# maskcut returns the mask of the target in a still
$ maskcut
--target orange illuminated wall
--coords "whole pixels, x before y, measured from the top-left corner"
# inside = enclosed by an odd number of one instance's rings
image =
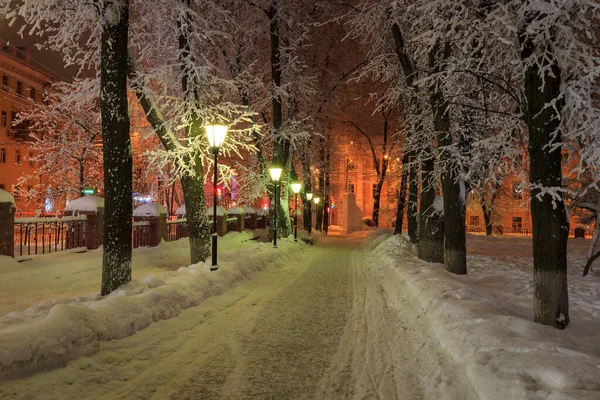
[[[16,194],[14,188],[22,174],[35,172],[36,166],[29,158],[34,155],[30,149],[29,129],[26,123],[14,127],[12,123],[16,118],[18,113],[31,101],[42,101],[42,94],[46,87],[57,80],[47,74],[40,71],[29,64],[29,56],[26,49],[3,44],[0,48],[0,179],[0,188]],[[17,208],[24,212],[32,212],[38,209],[43,209],[44,198],[32,199],[28,202],[17,195],[16,200]],[[36,182],[28,182],[33,187]]]

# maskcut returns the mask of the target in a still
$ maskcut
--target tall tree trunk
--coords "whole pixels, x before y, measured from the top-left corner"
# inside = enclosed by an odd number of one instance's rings
[[[374,226],[377,227],[379,226],[380,203],[381,197],[381,192],[385,177],[383,176],[384,177],[379,177],[379,178],[376,184],[376,187],[374,199],[374,204],[373,213],[372,217],[374,222]]]
[[[422,151],[423,155],[423,162],[421,170],[421,179],[422,185],[420,203],[420,229],[419,236],[418,257],[426,262],[444,263],[444,220],[443,215],[434,208],[434,204],[436,197],[436,192],[434,170],[434,161],[431,147],[427,147]]]
[[[484,219],[486,233],[486,236],[491,236],[493,231],[492,221],[492,208],[491,208],[486,205],[484,200],[482,198],[481,205],[482,208]]]
[[[415,152],[411,151],[409,156],[410,158],[409,185],[408,205],[407,212],[408,233],[411,243],[418,243],[418,198],[419,194],[418,181],[418,166]]]
[[[402,234],[402,230],[403,220],[405,209],[407,187],[407,183],[409,170],[408,164],[409,160],[409,156],[408,152],[404,152],[402,160],[402,168],[400,189],[399,191],[397,207],[396,218],[394,233],[395,235]]]
[[[131,280],[132,234],[132,155],[130,137],[130,123],[128,111],[127,86],[128,55],[128,0],[105,1],[102,18],[104,22],[101,40],[101,110],[104,169],[105,214],[104,227],[102,277],[101,294],[106,295]]]
[[[552,56],[552,46],[548,44],[537,56],[537,62],[531,63],[525,72],[525,90],[527,102],[526,122],[529,134],[530,184],[534,186],[531,192],[531,206],[533,238],[534,288],[534,321],[546,325],[563,328],[569,323],[567,273],[567,260],[566,255],[569,223],[564,202],[561,198],[542,192],[541,188],[561,188],[561,148],[562,134],[560,126],[563,103],[560,97],[561,71]],[[523,31],[520,35],[522,46],[521,59],[525,61],[536,54],[536,43]],[[535,19],[545,17],[537,14],[531,16],[526,26]]]
[[[442,92],[440,76],[436,76],[430,88],[430,101],[433,112],[434,125],[442,164],[442,171],[441,176],[443,195],[444,223],[445,227],[444,252],[445,270],[457,274],[467,274],[466,255],[466,231],[465,227],[466,209],[466,189],[458,174],[458,170],[449,148],[454,144],[450,130],[450,119],[448,103]],[[439,73],[444,67],[443,63],[451,56],[451,45],[446,42],[441,49],[439,45],[434,46],[429,54],[429,65],[434,73]]]

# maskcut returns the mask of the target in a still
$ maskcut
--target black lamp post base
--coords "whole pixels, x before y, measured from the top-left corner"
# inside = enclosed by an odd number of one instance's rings
[[[218,265],[214,265],[210,267],[210,271],[215,271],[219,269],[219,266]]]

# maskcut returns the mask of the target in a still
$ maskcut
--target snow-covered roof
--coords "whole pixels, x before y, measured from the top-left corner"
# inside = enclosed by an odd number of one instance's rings
[[[14,207],[15,205],[15,203],[13,195],[9,192],[2,189],[0,189],[0,203],[11,203]]]
[[[256,214],[257,212],[257,210],[255,208],[251,207],[242,207],[244,208],[244,212],[247,214]]]
[[[264,216],[268,214],[268,208],[266,211],[264,208],[260,208],[262,209],[257,210],[257,215],[260,216]]]
[[[217,206],[217,216],[222,216],[226,214],[227,214],[227,212],[223,207],[219,206]],[[207,209],[207,215],[212,216],[213,216],[213,208],[212,206]]]
[[[156,203],[146,203],[136,208],[133,212],[133,216],[136,217],[154,216],[156,217],[162,214],[167,214],[167,210],[163,205]]]
[[[185,204],[181,206],[175,211],[175,215],[186,215],[186,208]]]
[[[240,207],[234,207],[227,210],[227,215],[236,215],[245,214],[245,212],[244,208]]]
[[[69,201],[65,208],[65,211],[76,211],[95,212],[99,209],[104,207],[104,199],[100,197],[96,196],[85,196],[74,200]]]

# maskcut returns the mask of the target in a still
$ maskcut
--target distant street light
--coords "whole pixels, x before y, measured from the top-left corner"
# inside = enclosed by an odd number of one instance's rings
[[[291,184],[291,187],[293,192],[295,196],[294,221],[294,241],[297,242],[297,216],[298,218],[297,207],[298,203],[297,202],[298,194],[300,191],[302,184],[296,182]]]
[[[220,148],[223,144],[228,128],[227,126],[221,125],[206,125],[205,128],[208,140],[214,156],[214,170],[213,193],[214,202],[213,203],[213,222],[212,245],[212,264],[210,270],[213,271],[218,269],[217,260],[217,188],[218,156]]]
[[[277,249],[277,217],[278,209],[279,187],[279,182],[282,172],[282,168],[274,166],[269,169],[270,175],[275,187],[274,194],[275,198],[274,205],[274,213],[273,224],[274,232],[273,247]]]
[[[308,232],[309,236],[311,234],[312,226],[312,212],[309,212],[309,217]],[[306,197],[308,201],[308,205],[309,207],[313,196],[313,193],[306,193]]]
[[[314,200],[314,202],[316,206],[316,212],[315,212],[317,220],[318,222],[319,205],[320,199],[319,197],[315,197]],[[315,229],[318,230],[316,226],[315,225]]]

